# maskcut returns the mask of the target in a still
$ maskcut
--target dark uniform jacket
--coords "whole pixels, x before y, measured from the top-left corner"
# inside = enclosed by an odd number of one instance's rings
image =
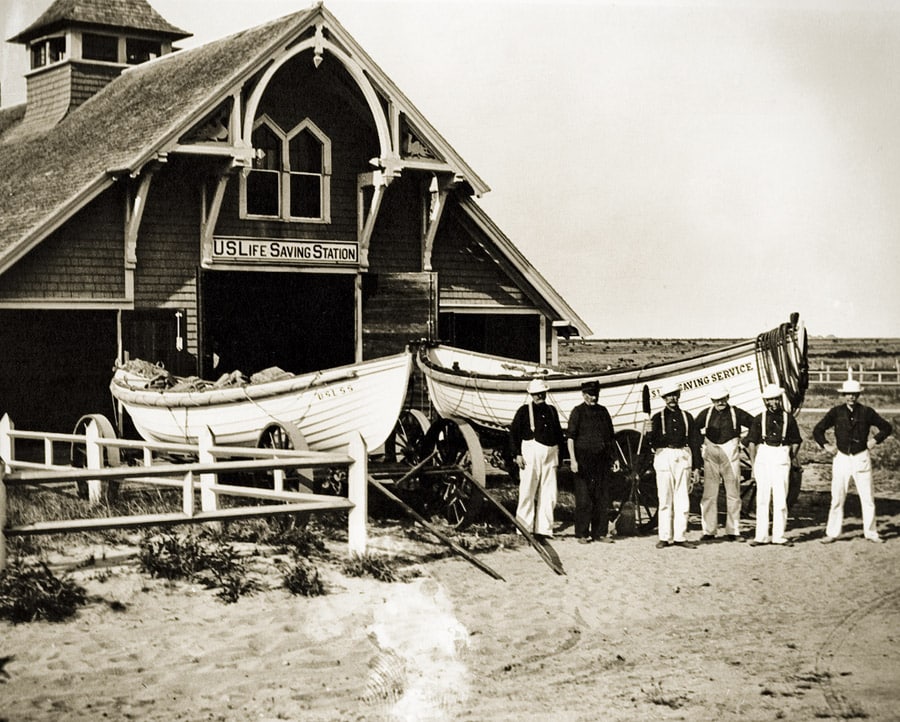
[[[692,469],[701,469],[702,461],[701,451],[702,439],[699,432],[699,428],[691,414],[679,408],[672,410],[666,407],[652,417],[649,439],[650,446],[654,451],[663,448],[682,448],[689,447],[692,455]]]
[[[532,404],[526,403],[518,409],[509,428],[510,450],[514,457],[521,454],[522,441],[533,439],[546,446],[559,446],[561,454],[564,438],[557,409],[548,403]],[[534,412],[534,428],[532,431],[529,412],[529,406],[533,406]]]
[[[893,429],[892,424],[884,419],[873,408],[857,403],[852,413],[846,404],[831,408],[815,426],[813,432],[813,438],[821,447],[826,444],[825,433],[828,429],[833,428],[837,447],[844,454],[856,454],[866,449],[869,432],[873,426],[878,430],[874,438],[876,443],[880,443],[892,433]]]
[[[703,435],[711,442],[715,444],[722,444],[734,438],[740,437],[740,428],[751,428],[753,421],[753,416],[741,408],[729,405],[724,410],[720,411],[713,406],[700,412],[697,417],[697,427],[703,431]]]

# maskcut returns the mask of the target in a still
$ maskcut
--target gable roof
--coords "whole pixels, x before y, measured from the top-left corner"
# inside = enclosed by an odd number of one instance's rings
[[[46,133],[6,144],[0,134],[0,275],[121,176],[139,173],[143,166],[174,147],[180,137],[211,113],[226,97],[236,91],[264,67],[273,54],[318,22],[324,22],[340,43],[365,69],[377,89],[404,113],[411,123],[478,196],[489,191],[488,187],[325,8],[318,5],[190,50],[183,50],[128,69]],[[472,199],[463,198],[462,205],[477,224],[498,246],[506,258],[550,304],[550,310],[585,334],[590,330]],[[7,127],[15,127],[25,108],[20,106],[1,117]],[[60,0],[51,9],[71,4],[73,0]]]
[[[56,0],[37,20],[15,36],[8,42],[26,43],[35,38],[66,26],[81,25],[102,26],[112,28],[148,31],[154,34],[168,37],[174,40],[190,37],[192,34],[169,23],[144,0],[92,0],[88,2],[81,0]]]

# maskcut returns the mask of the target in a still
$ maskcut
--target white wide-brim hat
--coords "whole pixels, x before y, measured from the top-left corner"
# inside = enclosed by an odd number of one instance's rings
[[[768,384],[762,391],[762,399],[780,399],[783,395],[783,390],[780,386],[773,384]]]
[[[862,392],[862,388],[859,382],[853,379],[845,380],[839,390],[839,393],[846,394],[857,394]]]
[[[661,386],[660,391],[660,396],[663,397],[669,396],[675,394],[680,394],[681,390],[679,385],[677,382],[667,381]]]
[[[535,378],[530,381],[527,388],[527,392],[532,395],[541,393],[545,393],[549,391],[549,387],[543,379]]]
[[[714,401],[728,398],[730,394],[727,388],[720,384],[715,384],[710,387],[708,393],[710,400]]]

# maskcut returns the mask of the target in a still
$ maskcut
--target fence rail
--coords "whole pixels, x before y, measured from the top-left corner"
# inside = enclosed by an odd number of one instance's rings
[[[852,366],[834,366],[824,365],[817,367],[810,367],[809,372],[810,383],[833,384],[840,383],[851,377],[865,386],[900,386],[900,360],[895,369],[867,369],[862,365]]]
[[[156,444],[102,437],[95,421],[89,423],[84,434],[52,434],[16,430],[7,414],[0,421],[0,571],[6,567],[6,537],[88,531],[103,529],[214,522],[223,520],[291,513],[312,513],[348,509],[348,545],[351,553],[365,553],[367,538],[367,452],[364,441],[358,433],[348,435],[346,452],[322,452],[216,446],[211,433],[202,434],[197,445]],[[37,486],[61,483],[87,483],[91,501],[99,501],[103,483],[126,481],[182,488],[182,512],[46,521],[12,527],[7,526],[7,488],[20,485]],[[346,498],[283,489],[287,470],[326,468],[348,466],[348,494]],[[272,489],[218,483],[219,474],[249,471],[272,472]],[[84,444],[86,448],[86,469],[53,463],[55,443]],[[44,463],[16,460],[16,439],[43,441],[45,450]],[[103,452],[124,447],[141,450],[144,464],[137,466],[106,466],[103,459],[118,458]],[[269,504],[220,507],[219,495],[238,496],[273,502]],[[177,451],[198,460],[182,463],[160,462],[153,454]],[[199,492],[200,509],[196,504]]]

